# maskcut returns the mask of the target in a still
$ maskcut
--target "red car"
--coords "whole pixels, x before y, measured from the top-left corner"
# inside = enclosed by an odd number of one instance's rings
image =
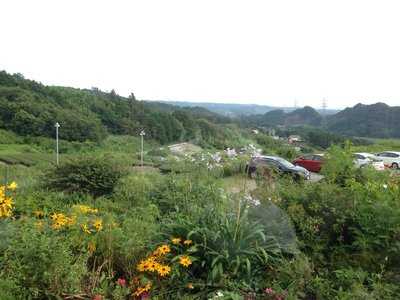
[[[310,155],[305,155],[300,157],[293,161],[293,164],[301,166],[308,170],[312,172],[320,172],[323,162],[323,154],[308,154]]]

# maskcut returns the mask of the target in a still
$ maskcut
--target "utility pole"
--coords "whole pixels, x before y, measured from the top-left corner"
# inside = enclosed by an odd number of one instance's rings
[[[57,121],[55,125],[56,131],[56,163],[58,167],[59,164],[59,129],[60,125]]]
[[[144,138],[145,132],[143,129],[140,133],[141,139],[141,166],[143,169],[143,164],[144,148]]]

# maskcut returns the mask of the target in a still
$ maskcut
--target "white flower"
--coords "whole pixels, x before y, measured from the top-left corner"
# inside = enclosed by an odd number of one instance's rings
[[[250,196],[252,195],[245,195],[244,198],[245,201],[254,206],[259,206],[261,204],[260,200],[256,199],[252,197]]]
[[[384,184],[382,185],[384,189],[387,189],[388,187],[388,185],[386,184]]]

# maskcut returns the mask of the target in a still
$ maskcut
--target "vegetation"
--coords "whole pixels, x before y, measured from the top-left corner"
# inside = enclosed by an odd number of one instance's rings
[[[331,130],[341,134],[352,136],[359,136],[377,138],[400,138],[399,128],[400,130],[399,123],[400,107],[391,107],[383,103],[377,103],[372,105],[366,105],[358,104],[352,108],[348,108],[328,118],[328,128]]]
[[[246,146],[243,154],[230,155],[223,151],[200,152],[178,158],[157,143],[146,145],[146,162],[157,161],[170,164],[170,174],[161,174],[157,169],[145,170],[132,168],[136,157],[128,154],[132,147],[137,150],[139,146],[127,143],[132,137],[111,136],[100,145],[82,144],[74,147],[68,142],[59,167],[44,162],[28,167],[18,165],[1,167],[2,181],[0,200],[1,221],[0,294],[2,299],[55,299],[59,298],[106,299],[240,299],[396,299],[400,293],[397,283],[400,270],[398,257],[400,210],[399,176],[389,171],[380,173],[368,168],[355,169],[351,157],[354,145],[330,146],[323,172],[325,179],[316,183],[294,182],[289,178],[256,178],[257,184],[250,183],[243,171],[249,155],[259,147],[266,153],[274,153],[290,158],[296,153],[291,147],[260,133],[254,136],[254,146]],[[40,154],[46,151],[46,140],[32,147]],[[90,148],[91,156],[81,156]],[[248,142],[240,137],[236,142]],[[16,135],[12,142],[19,142]]]
[[[376,171],[371,168],[356,168],[351,154],[356,151],[380,151],[389,147],[394,150],[400,149],[398,140],[369,140],[354,144],[327,132],[304,126],[305,143],[300,150],[283,140],[273,138],[263,133],[254,134],[248,129],[202,109],[177,109],[165,104],[149,104],[96,90],[87,91],[48,87],[24,79],[20,76],[1,73],[0,100],[5,110],[1,110],[0,149],[0,299],[94,299],[98,300],[153,299],[224,299],[228,300],[339,299],[398,299],[400,271],[400,176],[396,170]],[[256,172],[256,179],[250,179],[245,172],[249,156],[259,153],[278,155],[290,160],[304,151],[311,152],[328,147],[320,181],[298,181],[269,172]],[[54,118],[61,115],[71,124],[60,142],[61,164],[55,167],[52,135]],[[189,140],[196,144],[194,152],[174,151],[162,144],[181,140]],[[145,125],[148,133],[144,146],[144,167],[139,166],[141,140],[133,131]],[[17,112],[25,107],[31,116],[17,116]],[[33,100],[41,110],[29,110]],[[89,125],[89,133],[83,132],[81,124]]]
[[[48,87],[34,81],[28,80],[19,74],[11,75],[3,71],[0,74],[0,127],[24,137],[31,136],[54,137],[54,125],[57,120],[61,125],[60,138],[64,140],[81,142],[90,141],[99,142],[108,134],[138,135],[141,129],[145,129],[147,138],[155,140],[162,144],[174,141],[195,140],[215,146],[213,143],[223,144],[227,137],[221,124],[230,122],[229,118],[222,117],[203,109],[194,108],[190,109],[184,108],[180,109],[174,106],[149,103],[137,100],[133,94],[128,98],[121,97],[113,90],[109,93],[103,92],[96,88],[89,90],[83,90],[61,87]]]
[[[282,110],[272,110],[262,114],[242,117],[240,121],[244,124],[260,127],[275,128],[282,128],[299,131],[298,127],[307,128],[308,135],[312,132],[318,135],[325,131],[326,133],[331,135],[331,139],[325,139],[324,143],[318,142],[322,145],[327,145],[328,140],[346,139],[350,137],[389,138],[399,138],[400,111],[400,107],[391,107],[383,103],[375,103],[377,104],[367,105],[358,104],[351,108],[347,108],[336,113],[323,116],[314,109],[310,107],[306,107],[289,112]]]

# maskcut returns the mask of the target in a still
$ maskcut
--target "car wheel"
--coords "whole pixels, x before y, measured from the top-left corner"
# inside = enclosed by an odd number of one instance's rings
[[[399,169],[399,167],[398,163],[393,163],[391,167],[394,169]]]
[[[299,174],[294,174],[293,178],[295,182],[300,182],[302,178]]]
[[[248,175],[249,178],[255,178],[255,175],[256,169],[257,168],[253,167],[248,166],[247,169],[247,171],[246,171]]]

